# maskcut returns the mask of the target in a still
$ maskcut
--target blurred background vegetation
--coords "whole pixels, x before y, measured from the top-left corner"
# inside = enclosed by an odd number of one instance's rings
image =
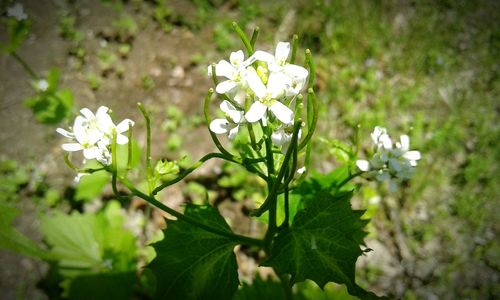
[[[249,34],[255,26],[260,26],[259,49],[272,50],[276,41],[288,41],[295,32],[299,37],[300,50],[311,48],[317,67],[316,85],[321,114],[312,162],[320,172],[330,172],[349,160],[343,149],[359,146],[359,157],[369,146],[369,134],[375,125],[385,126],[393,136],[409,133],[412,147],[423,155],[413,180],[394,194],[374,183],[362,184],[353,206],[367,210],[366,217],[371,218],[367,246],[374,249],[358,262],[358,279],[369,289],[392,298],[415,299],[492,299],[500,297],[499,197],[500,81],[500,4],[496,1],[333,1],[258,1],[254,0],[116,1],[21,1],[32,22],[31,33],[18,52],[38,74],[51,77],[72,92],[75,106],[65,105],[59,110],[50,109],[49,101],[32,89],[31,78],[10,55],[0,57],[0,123],[3,129],[0,133],[0,198],[4,213],[0,226],[28,235],[38,246],[24,240],[9,248],[36,257],[35,248],[50,248],[55,262],[50,266],[1,250],[0,293],[10,298],[53,298],[61,293],[76,299],[83,286],[94,280],[84,276],[97,273],[101,282],[134,282],[134,271],[154,256],[147,244],[158,239],[158,229],[164,225],[161,216],[133,199],[125,204],[114,201],[105,173],[89,176],[76,188],[72,182],[73,175],[64,164],[55,128],[68,126],[79,107],[109,106],[121,118],[129,117],[137,121],[137,149],[144,144],[143,123],[134,103],[143,101],[153,114],[153,154],[158,158],[178,159],[185,166],[213,148],[201,118],[203,95],[211,85],[205,73],[207,65],[243,47],[230,26],[236,20]],[[214,163],[206,166],[181,186],[162,196],[164,201],[177,206],[184,201],[202,202],[208,197],[241,233],[259,231],[244,216],[253,206],[252,201],[262,201],[262,184],[235,166]],[[246,283],[237,297],[244,299],[282,297],[271,280],[257,278],[253,289]],[[299,299],[338,299],[346,296],[342,289],[330,286],[323,292],[306,282],[296,293]],[[75,241],[70,236],[87,227],[87,235],[99,241],[100,253],[89,253],[86,240],[76,249],[67,246]],[[137,283],[118,297],[149,297],[150,277],[143,273]],[[240,259],[244,278],[250,279],[258,257],[243,250]],[[73,263],[76,256],[85,272],[65,269],[63,261]],[[109,259],[117,262],[119,277],[107,276]],[[57,249],[71,249],[68,257],[57,256]],[[66,228],[67,240],[61,239],[54,232]],[[16,212],[15,229],[8,227]],[[125,232],[117,233],[124,223],[129,229]],[[110,244],[105,241],[115,238],[121,242]],[[42,217],[57,210],[53,218]],[[7,36],[2,28],[0,35],[3,41]],[[2,9],[12,3],[3,1]]]

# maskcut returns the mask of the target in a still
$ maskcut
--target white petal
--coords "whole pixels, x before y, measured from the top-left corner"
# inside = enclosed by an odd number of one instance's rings
[[[225,113],[236,123],[240,123],[243,117],[243,112],[239,110],[238,110],[228,101],[225,100],[221,103],[220,108],[220,109]]]
[[[285,124],[289,124],[293,122],[293,111],[279,101],[275,101],[270,107],[270,109],[273,113],[281,122]]]
[[[69,152],[79,151],[83,149],[82,145],[78,143],[64,143],[66,144],[62,144],[62,149]]]
[[[75,176],[74,181],[76,183],[78,183],[82,177],[83,177],[91,174],[88,173],[79,173]]]
[[[409,150],[409,139],[408,135],[402,135],[400,136],[401,148],[402,150],[407,151]]]
[[[279,42],[277,45],[275,53],[275,60],[277,64],[282,65],[285,63],[290,51],[290,43],[288,42]]]
[[[207,72],[208,76],[210,76],[211,77],[213,73],[212,72],[212,65],[210,64],[207,68]]]
[[[83,149],[83,154],[86,159],[94,159],[100,156],[102,156],[102,151],[97,147],[93,147],[91,148]]]
[[[308,74],[308,70],[300,66],[292,64],[288,64],[284,66],[284,71],[287,75],[295,77],[300,79],[304,79],[307,78]]]
[[[247,112],[246,111],[245,118],[246,120],[251,123],[256,122],[263,118],[268,108],[268,107],[263,104],[259,101],[255,101],[251,106]]]
[[[265,86],[260,78],[254,68],[250,67],[248,68],[247,69],[247,81],[249,86],[253,91],[259,98],[264,98],[266,95],[267,90]]]
[[[216,66],[216,75],[219,76],[223,76],[229,79],[234,79],[233,76],[233,75],[236,70],[233,65],[232,65],[228,62],[224,60],[220,60],[218,64]]]
[[[238,50],[240,51],[233,52],[231,53],[230,58],[230,63],[235,66],[237,67],[238,66],[243,62],[244,58],[244,54],[242,50]]]
[[[128,142],[128,137],[124,135],[120,134],[118,134],[116,138],[116,143],[121,145],[129,143]]]
[[[108,115],[108,112],[109,108],[105,106],[100,106],[97,111],[96,113],[96,117],[98,118],[105,115]]]
[[[262,119],[262,124],[265,128],[267,125],[267,114],[265,114],[263,115],[261,121]]]
[[[211,121],[210,126],[209,126],[211,131],[217,134],[222,134],[227,132],[228,130],[229,122],[225,119],[215,119]]]
[[[272,133],[271,138],[273,143],[278,146],[282,146],[286,141],[285,133],[284,130],[280,129]]]
[[[382,143],[383,147],[387,150],[392,149],[392,142],[390,138],[387,134],[382,134],[379,138],[379,142]]]
[[[271,74],[268,79],[267,86],[267,90],[271,95],[271,97],[275,99],[280,97],[284,94],[285,90],[286,87],[292,84],[292,82],[290,78],[279,72],[277,73],[275,72],[271,73]]]
[[[382,134],[386,134],[387,132],[385,128],[378,126],[376,126],[371,134],[370,133],[373,142],[374,144],[378,144],[379,143],[379,139]]]
[[[125,119],[122,121],[117,125],[116,124],[116,129],[117,133],[122,133],[128,131],[130,127],[134,126],[135,122],[129,119]]]
[[[219,83],[216,87],[216,92],[220,94],[224,94],[233,89],[238,85],[235,81],[231,80],[226,80],[226,81]]]
[[[236,136],[239,130],[239,126],[236,126],[229,131],[229,135],[228,136],[230,140],[233,140]]]
[[[297,172],[298,174],[302,174],[306,171],[306,167],[304,166],[302,167],[298,169],[297,168]]]
[[[56,132],[68,138],[73,138],[74,136],[74,134],[62,128],[58,128],[57,127]]]
[[[253,55],[251,57],[252,59],[261,61],[269,63],[273,63],[275,59],[273,55],[269,53],[264,51],[258,50],[259,51],[255,51]]]
[[[421,155],[419,151],[413,150],[415,151],[409,151],[404,154],[403,157],[409,160],[414,161],[419,160],[421,159]]]
[[[84,108],[80,110],[81,114],[84,116],[86,117],[84,118],[90,119],[95,118],[95,116],[91,110],[87,108]]]
[[[100,130],[107,134],[112,134],[112,130],[116,127],[115,126],[109,114],[105,113],[101,113],[99,116],[98,115],[97,122],[99,130]]]
[[[238,104],[243,105],[245,102],[246,95],[246,91],[243,89],[237,89],[237,91],[235,95],[234,94],[234,99]]]
[[[357,166],[360,170],[365,172],[370,170],[370,165],[368,161],[366,160],[357,160],[356,163]]]

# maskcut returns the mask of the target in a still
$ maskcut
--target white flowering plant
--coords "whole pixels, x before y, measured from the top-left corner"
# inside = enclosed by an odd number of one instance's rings
[[[5,8],[5,17],[0,18],[0,25],[5,25],[7,32],[7,40],[4,42],[0,42],[0,51],[10,56],[15,59],[31,78],[31,85],[34,92],[34,95],[25,99],[25,105],[31,109],[37,121],[46,124],[56,124],[60,122],[71,115],[71,111],[73,107],[73,95],[72,91],[66,88],[62,88],[58,85],[59,77],[59,70],[53,67],[46,76],[41,76],[34,71],[30,65],[17,51],[28,37],[31,31],[32,21],[28,14],[25,13],[22,3],[15,3]]]
[[[141,198],[176,219],[168,219],[163,239],[153,245],[157,255],[148,266],[156,278],[156,299],[231,299],[238,288],[239,282],[235,246],[244,245],[253,248],[262,254],[261,266],[271,267],[282,283],[287,298],[292,299],[294,284],[308,279],[322,287],[329,282],[344,284],[350,294],[363,299],[375,299],[380,297],[358,286],[355,279],[355,264],[359,256],[370,250],[364,245],[365,227],[368,221],[361,218],[363,211],[352,210],[350,202],[355,190],[348,183],[359,176],[388,182],[392,191],[399,182],[410,179],[421,153],[409,150],[409,137],[404,134],[394,146],[385,129],[377,126],[372,134],[375,152],[370,160],[353,160],[346,176],[338,178],[316,175],[306,179],[311,167],[312,140],[318,120],[319,105],[314,92],[315,69],[311,52],[306,49],[304,65],[297,63],[298,36],[294,36],[291,42],[279,42],[273,54],[256,48],[256,42],[259,32],[257,27],[250,38],[233,22],[233,27],[245,46],[245,51],[239,50],[231,53],[228,60],[221,60],[208,66],[207,73],[213,81],[216,89],[209,89],[204,101],[204,114],[208,132],[218,151],[206,154],[190,167],[182,170],[173,162],[160,160],[153,168],[151,153],[151,130],[149,114],[143,104],[138,104],[147,124],[146,165],[147,191],[136,186],[128,176],[129,167],[119,171],[116,152],[117,145],[128,145],[128,162],[132,154],[131,145],[133,121],[126,119],[117,124],[113,122],[107,107],[102,106],[94,113],[86,108],[82,109],[69,130],[60,128],[56,131],[69,140],[61,147],[70,153],[82,150],[84,161],[95,160],[103,167],[95,169],[79,168],[72,163],[70,155],[66,154],[66,161],[78,174],[77,178],[103,169],[111,173],[113,190],[118,198],[125,196],[118,193],[117,185],[122,184],[128,191],[128,196]],[[215,158],[242,166],[252,175],[266,183],[267,189],[264,202],[256,204],[249,217],[265,219],[268,227],[261,237],[247,236],[235,233],[216,208],[208,204],[202,205],[186,204],[182,213],[158,201],[158,194],[166,188],[182,180],[207,161]],[[217,117],[212,117],[211,106],[214,102],[218,106]],[[169,180],[163,180],[165,174],[175,175]],[[278,218],[278,211],[282,212],[285,217]],[[293,198],[294,210],[290,207]]]

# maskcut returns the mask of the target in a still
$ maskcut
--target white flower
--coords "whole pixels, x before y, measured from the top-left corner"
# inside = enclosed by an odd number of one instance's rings
[[[290,124],[293,120],[293,111],[278,100],[280,98],[284,96],[287,78],[280,73],[271,73],[267,81],[267,85],[264,84],[253,67],[249,67],[247,70],[247,78],[248,84],[253,92],[254,92],[257,99],[251,106],[244,116],[246,120],[251,123],[262,120],[264,127],[267,123],[267,111],[270,110],[281,123]]]
[[[305,173],[306,171],[306,167],[304,166],[302,167],[298,169],[297,168],[297,173],[301,175]]]
[[[289,79],[286,84],[286,96],[293,96],[298,95],[304,86],[308,73],[307,69],[294,64],[290,64],[286,62],[290,52],[290,43],[286,42],[279,42],[277,45],[274,56],[267,52],[259,50],[254,53],[249,60],[251,61],[255,59],[260,61],[267,62],[270,73],[281,73]]]
[[[366,172],[367,176],[381,182],[388,181],[390,190],[395,191],[397,187],[397,183],[411,178],[414,172],[414,168],[417,164],[417,160],[421,158],[420,152],[415,150],[409,151],[409,137],[405,135],[400,136],[400,141],[395,143],[397,147],[393,148],[393,143],[385,128],[376,126],[371,134],[371,138],[376,147],[376,152],[370,160],[357,160],[356,165],[361,171]]]
[[[370,163],[366,160],[357,160],[356,163],[357,166],[360,170],[365,172],[370,170]]]
[[[282,153],[286,153],[287,150],[290,144],[291,140],[293,136],[293,123],[288,123],[290,124],[285,124],[279,127],[272,133],[271,137],[272,141],[276,146],[281,147],[281,149]],[[300,139],[301,135],[301,130],[299,130],[298,135],[298,140]]]
[[[400,155],[401,155],[406,159],[407,159],[411,166],[416,166],[417,162],[416,161],[421,159],[421,155],[419,151],[409,151],[409,138],[407,135],[403,135],[401,136],[400,137],[400,142],[397,142],[396,145],[397,149],[401,152]]]
[[[246,67],[250,65],[254,60],[244,60],[244,54],[242,50],[231,53],[229,61],[221,60],[216,64],[215,68],[216,76],[226,77],[228,80],[220,82],[216,87],[216,92],[220,94],[233,93],[238,96],[236,99],[240,104],[244,101],[244,95],[242,100],[242,94],[238,92],[244,89],[246,84],[245,79]],[[212,77],[212,66],[208,66],[208,75]]]
[[[388,134],[386,129],[382,127],[376,126],[371,134],[371,138],[373,142],[377,147],[378,149],[383,148],[387,150],[392,149],[392,142]]]
[[[220,118],[212,120],[209,127],[212,132],[219,134],[229,133],[229,139],[232,140],[236,135],[238,133],[240,124],[244,122],[245,120],[243,115],[243,111],[236,109],[231,103],[227,101],[223,101],[220,106],[220,108],[226,115],[226,119],[222,119]]]
[[[18,3],[17,3],[12,6],[7,8],[7,16],[10,17],[14,17],[19,21],[21,21],[27,19],[27,15],[24,12],[24,10],[22,4]]]
[[[82,151],[84,158],[88,160],[95,159],[108,166],[111,162],[111,155],[109,148],[114,132],[116,132],[116,140],[117,144],[124,144],[128,143],[128,138],[122,134],[135,124],[132,120],[126,119],[115,126],[111,118],[108,113],[108,108],[104,106],[100,106],[95,114],[87,108],[80,109],[82,115],[76,117],[72,128],[72,133],[62,128],[57,128],[57,132],[64,136],[73,140],[73,143],[66,143],[62,145],[62,149],[69,152]]]
[[[41,91],[45,91],[47,90],[49,86],[48,82],[44,79],[42,79],[37,82],[36,87]]]

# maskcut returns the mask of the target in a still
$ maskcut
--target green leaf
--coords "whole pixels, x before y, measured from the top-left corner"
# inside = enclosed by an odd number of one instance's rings
[[[1,48],[4,52],[8,53],[12,53],[16,51],[21,45],[25,41],[29,34],[31,29],[31,20],[28,19],[24,20],[18,20],[14,18],[10,18],[7,22],[7,27],[8,39],[7,43],[0,43]]]
[[[266,299],[278,300],[282,300],[286,299],[283,286],[279,281],[275,281],[270,277],[266,279],[262,279],[259,274],[253,279],[252,283],[248,283],[244,282],[239,290],[237,291],[232,300],[252,300],[259,299],[263,300]]]
[[[169,221],[167,228],[164,232],[165,238],[152,246],[156,249],[157,256],[149,266],[157,280],[156,299],[231,299],[239,284],[238,278],[236,257],[233,251],[236,243],[228,238],[207,231],[194,226],[180,219],[175,221]],[[231,229],[216,209],[210,206],[199,206],[188,204],[185,210],[185,215],[217,229],[230,233]]]
[[[57,91],[59,78],[60,76],[60,72],[58,68],[52,68],[47,75],[47,79],[46,79],[48,84],[48,88],[46,89],[46,93],[53,93]]]
[[[43,217],[41,221],[41,228],[45,241],[51,246],[50,253],[52,259],[57,261],[59,272],[66,278],[73,279],[79,276],[109,273],[125,273],[135,271],[136,259],[136,250],[135,239],[131,232],[123,228],[123,219],[116,218],[116,202],[110,202],[104,212],[83,214],[75,212],[71,215],[67,215],[61,212],[56,212],[52,215]]]
[[[98,171],[91,174],[81,177],[80,181],[77,186],[75,195],[75,199],[81,201],[88,201],[92,200],[101,194],[103,189],[109,181],[110,176],[109,173],[103,170],[104,171]]]
[[[35,97],[27,98],[25,101],[25,105],[30,108],[38,121],[45,124],[55,124],[60,122],[70,114],[73,104],[73,95],[71,91],[67,89],[63,89],[53,92],[40,92]]]
[[[291,282],[293,283],[311,279],[322,288],[329,282],[333,282],[346,285],[350,294],[366,299],[377,298],[375,294],[365,291],[355,283],[355,265],[357,258],[364,252],[360,247],[366,234],[363,230],[368,221],[360,219],[363,211],[353,211],[350,204],[351,193],[342,193],[334,195],[324,191],[314,195],[314,199],[306,199],[305,208],[297,213],[291,227],[280,232],[276,238],[269,258],[262,265],[275,268],[278,273],[286,273],[291,274]]]
[[[136,281],[136,277],[135,272],[130,272],[126,273],[104,274],[82,275],[73,280],[69,288],[69,300],[85,300],[89,299],[98,300],[112,300],[131,299],[134,291],[134,285]]]
[[[350,176],[349,170],[348,166],[344,166],[335,169],[327,174],[322,174],[315,171],[311,172],[309,180],[302,183],[294,193],[295,194],[299,194],[307,198],[314,198],[318,191],[331,191],[337,189],[337,186]],[[341,191],[350,191],[355,187],[351,184],[345,184],[341,189]]]
[[[13,251],[29,256],[39,258],[43,258],[46,256],[45,252],[38,247],[34,242],[18,231],[14,228],[12,223],[16,217],[20,212],[17,208],[2,201],[0,201],[0,248],[9,250]]]

